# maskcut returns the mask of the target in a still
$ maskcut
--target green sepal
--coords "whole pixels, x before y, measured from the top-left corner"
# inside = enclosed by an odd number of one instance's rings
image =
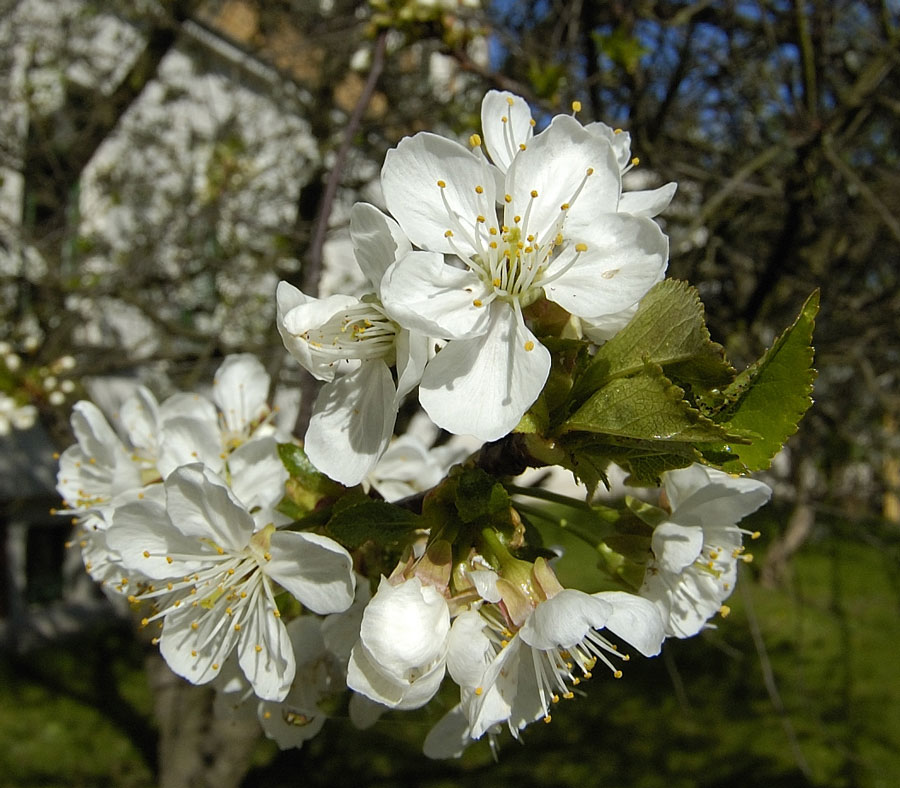
[[[811,395],[817,372],[813,367],[814,351],[812,339],[819,302],[819,290],[808,297],[795,321],[782,334],[760,359],[741,373],[722,393],[727,403],[712,417],[731,433],[746,436],[750,445],[736,445],[733,441],[709,448],[732,455],[730,459],[717,465],[725,471],[737,473],[767,469],[787,439],[797,431],[800,420],[813,402]]]

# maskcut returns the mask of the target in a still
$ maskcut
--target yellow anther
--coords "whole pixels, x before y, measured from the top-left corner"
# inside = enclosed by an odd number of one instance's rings
[[[481,138],[477,133],[473,133],[469,138],[469,143],[472,148],[481,146],[482,142]]]
[[[442,189],[446,187],[446,182],[442,180],[437,180],[437,185]]]
[[[223,555],[225,551],[224,550],[222,547],[217,546],[217,554],[219,555]]]
[[[151,554],[150,553],[149,551],[145,550],[144,552],[143,550],[143,555],[145,558],[149,558]]]
[[[509,641],[504,639],[504,640],[501,641],[501,646],[502,648],[506,648],[508,646],[509,642]]]
[[[759,531],[755,531],[750,535],[752,540],[756,540],[760,538],[761,534],[761,532]]]
[[[614,128],[614,134],[620,134],[624,131],[620,128],[616,128],[615,130]]]
[[[561,204],[560,209],[560,210],[565,211],[569,210],[570,206],[571,205],[567,202]]]
[[[720,615],[724,618],[728,616],[731,612],[731,608],[727,605],[723,605],[719,609]]]
[[[170,556],[166,556],[166,560],[168,564],[172,564],[173,562],[173,558]]]
[[[632,166],[638,166],[640,162],[640,161],[639,157],[633,157],[631,161]]]
[[[554,694],[551,698],[551,702],[554,704],[558,703],[560,699],[558,695]]]
[[[226,607],[225,613],[229,616],[233,615],[233,611],[231,607]]]
[[[502,116],[501,118],[501,122],[506,123],[508,122],[508,117],[506,116]]]
[[[136,604],[138,600],[136,596],[132,595],[127,596],[127,601],[131,604]]]
[[[263,555],[265,561],[270,561],[272,556],[271,555],[267,550]]]
[[[568,691],[564,693],[563,698],[569,700],[574,698],[574,693],[570,691]]]
[[[483,304],[482,300],[478,299],[474,299],[473,302],[473,306],[477,307],[481,307],[484,305]]]
[[[521,143],[519,144],[519,148],[521,151],[525,151],[527,147],[525,143]]]
[[[167,585],[167,590],[173,590],[174,586],[174,585],[172,582],[168,582]]]
[[[560,245],[563,243],[564,239],[562,235],[558,233],[554,239],[554,244],[556,245]]]
[[[582,107],[582,105],[580,101],[576,100],[574,100],[571,105],[573,112],[577,113],[581,111]]]
[[[485,223],[487,218],[482,215],[479,215],[477,218],[477,222],[480,223]]]
[[[480,687],[476,687],[474,691],[476,696],[480,696],[483,692],[483,687],[479,686]]]
[[[502,281],[498,278],[494,278],[492,281],[493,286],[496,287],[500,287]]]
[[[507,97],[506,100],[509,106],[513,106],[514,102],[513,98],[511,97]]]
[[[546,715],[543,719],[544,723],[549,724],[551,721],[551,715]]]
[[[592,678],[592,673],[589,671],[585,671],[583,675],[585,679],[589,679]]]
[[[534,119],[530,119],[529,122],[529,123],[531,127],[535,127],[536,126],[536,122]]]
[[[255,649],[256,653],[260,653],[262,650],[262,646],[258,644],[256,646],[255,644]]]
[[[280,618],[281,616],[281,614],[279,610],[276,609],[272,611],[275,618]]]
[[[160,638],[156,636],[154,636],[151,640],[151,644],[154,645],[158,645],[159,641],[160,643]]]
[[[586,169],[586,175],[590,176],[591,175],[594,173],[594,168],[590,167]]]
[[[227,570],[227,574],[229,575],[233,575],[235,572],[234,568],[230,568]]]
[[[213,670],[218,670],[219,668],[219,664],[217,663],[213,663],[211,667],[212,667]]]
[[[498,245],[496,241],[491,241],[489,245],[491,249],[497,249],[498,247]]]
[[[529,352],[533,350],[535,346],[533,341],[528,340],[524,344],[524,349]]]
[[[271,718],[271,712],[267,710],[263,714],[263,718],[268,720],[269,719]]]
[[[512,199],[512,196],[508,194],[505,194],[504,199],[505,202],[507,203],[511,203]]]
[[[586,244],[584,243],[577,243],[575,246],[575,250],[580,253],[582,252],[586,252],[588,248]]]
[[[520,215],[516,215],[515,217],[514,215],[514,223],[518,224],[521,220],[521,216]]]
[[[530,196],[533,198],[537,198],[538,196],[538,192],[537,190],[533,190],[530,192]]]
[[[476,185],[475,187],[475,191],[477,194],[481,194],[485,191],[481,185]]]
[[[141,619],[141,627],[147,627],[149,623],[149,618],[145,617]]]
[[[191,628],[192,630],[196,630],[200,627],[199,626],[198,622],[195,621],[191,623]]]
[[[445,231],[444,236],[444,237],[448,238],[453,237],[453,231],[449,229]]]
[[[577,677],[573,679],[573,685],[578,686],[581,682],[581,680]]]
[[[613,674],[614,678],[618,679],[622,678],[623,674],[621,670],[616,670]]]
[[[234,630],[239,632],[241,629],[241,625],[240,623],[236,623],[234,626]]]

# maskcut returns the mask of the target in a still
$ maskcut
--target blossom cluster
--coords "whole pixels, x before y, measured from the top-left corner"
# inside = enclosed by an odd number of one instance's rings
[[[262,728],[283,747],[298,746],[318,732],[341,697],[358,726],[372,724],[383,712],[446,702],[439,688],[452,681],[454,702],[424,741],[429,757],[454,757],[486,735],[493,744],[505,726],[516,739],[533,722],[552,719],[553,708],[598,670],[619,679],[632,653],[656,656],[667,637],[690,638],[723,614],[745,554],[740,521],[769,500],[766,484],[709,466],[695,447],[666,448],[659,506],[630,503],[615,515],[627,519],[636,549],[619,557],[631,574],[610,572],[608,590],[592,593],[562,585],[549,552],[529,543],[522,489],[485,459],[508,438],[535,434],[534,421],[556,425],[532,444],[528,465],[560,465],[583,474],[573,455],[589,438],[564,453],[565,418],[586,399],[566,400],[576,371],[634,319],[643,297],[665,277],[669,244],[655,218],[673,199],[675,184],[644,191],[623,191],[623,177],[634,164],[627,133],[559,114],[541,130],[523,98],[492,90],[481,104],[481,134],[471,134],[468,146],[425,131],[404,139],[386,156],[381,178],[386,211],[361,202],[350,212],[351,245],[369,287],[364,294],[317,297],[281,281],[276,292],[277,326],[289,354],[322,384],[301,447],[268,404],[270,379],[259,360],[247,354],[226,357],[216,374],[211,397],[185,392],[161,401],[139,386],[110,421],[89,401],[76,404],[71,421],[77,442],[60,456],[58,489],[75,521],[86,568],[109,592],[127,598],[174,672],[195,684],[213,683],[226,713],[256,712]],[[394,438],[400,410],[415,393],[422,412],[412,421],[452,439],[431,449],[410,435]],[[696,412],[690,422],[704,447],[726,432]],[[642,442],[671,439],[658,428]]]

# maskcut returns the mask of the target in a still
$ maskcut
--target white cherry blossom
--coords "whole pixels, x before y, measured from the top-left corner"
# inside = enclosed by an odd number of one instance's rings
[[[742,545],[743,535],[759,536],[738,527],[736,523],[768,501],[772,491],[765,483],[749,478],[737,477],[696,463],[688,468],[666,472],[663,476],[664,488],[672,510],[669,518],[654,529],[651,546],[654,558],[648,566],[640,593],[657,605],[665,622],[667,635],[684,638],[697,634],[717,612],[729,612],[722,604],[732,592],[737,578],[737,563],[748,558]]]
[[[403,326],[450,341],[427,365],[419,389],[420,402],[436,424],[452,432],[494,441],[511,431],[542,390],[550,370],[550,354],[527,326],[523,310],[543,296],[587,321],[616,313],[638,302],[667,266],[667,240],[649,218],[617,213],[621,187],[619,168],[611,143],[584,129],[573,117],[557,116],[546,130],[528,140],[531,125],[514,97],[489,94],[483,106],[484,137],[495,164],[453,141],[424,132],[403,140],[387,155],[381,176],[386,205],[410,240],[424,251],[410,252],[387,270],[381,285],[384,305]],[[496,116],[505,104],[508,114]]]
[[[328,476],[349,486],[359,483],[379,460],[390,440],[401,400],[419,383],[428,352],[428,339],[400,326],[381,302],[381,282],[386,268],[410,250],[410,245],[396,223],[369,204],[356,204],[351,212],[351,236],[358,262],[374,292],[361,298],[337,294],[323,299],[312,298],[284,281],[277,288],[277,324],[285,345],[294,358],[315,377],[326,382],[315,403],[305,441],[305,450],[313,464]],[[396,380],[390,372],[396,366]]]
[[[153,601],[155,609],[142,623],[159,622],[162,630],[159,639],[161,653],[174,672],[200,685],[213,679],[233,650],[257,697],[279,701],[287,695],[296,670],[294,654],[274,597],[282,587],[315,613],[334,613],[345,609],[352,603],[354,583],[350,556],[339,544],[318,534],[280,531],[271,524],[261,528],[220,478],[200,464],[178,467],[162,484],[148,489],[144,499],[118,507],[106,535],[110,546],[120,554],[122,563],[154,581],[130,600]]]
[[[364,610],[359,640],[352,650],[348,668],[347,686],[374,701],[390,708],[403,709],[418,708],[428,702],[437,691],[444,676],[450,626],[449,608],[445,599],[433,586],[424,585],[417,576],[393,586],[387,578],[382,577],[378,590]]]

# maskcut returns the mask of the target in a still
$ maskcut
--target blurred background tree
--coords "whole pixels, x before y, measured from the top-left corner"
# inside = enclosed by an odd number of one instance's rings
[[[253,762],[246,784],[281,784],[278,769],[318,770],[320,784],[335,784],[347,763],[384,785],[484,779],[578,783],[605,779],[638,785],[881,785],[900,765],[885,754],[900,722],[877,702],[875,660],[898,634],[900,503],[898,363],[900,359],[899,7],[890,0],[673,0],[669,1],[495,0],[491,3],[315,0],[6,0],[0,21],[0,391],[3,396],[3,535],[0,561],[9,591],[1,609],[8,674],[45,706],[45,717],[70,714],[52,692],[98,707],[132,746],[127,776],[97,769],[113,784],[240,784]],[[134,689],[142,654],[106,628],[88,668],[70,663],[64,640],[111,618],[107,604],[62,570],[63,526],[43,514],[54,501],[51,452],[68,444],[68,410],[84,392],[114,410],[124,379],[143,381],[161,395],[208,381],[224,353],[257,352],[281,386],[305,386],[303,403],[315,393],[286,359],[274,327],[274,286],[282,277],[310,291],[344,291],[355,286],[346,229],[348,207],[359,198],[379,202],[377,179],[384,152],[406,134],[427,128],[466,136],[477,128],[480,98],[489,87],[515,91],[546,116],[581,102],[579,117],[627,129],[640,164],[627,176],[634,188],[679,181],[678,195],[662,219],[672,241],[669,273],[699,286],[713,332],[739,364],[760,354],[815,286],[823,289],[817,336],[817,403],[773,470],[782,507],[766,522],[766,545],[735,623],[698,643],[675,644],[672,655],[572,708],[570,721],[531,735],[526,759],[509,747],[495,768],[480,750],[460,767],[424,765],[415,750],[429,721],[389,722],[358,747],[346,721],[299,751],[276,757],[246,734],[212,721],[208,692],[171,680],[151,655],[157,733],[149,697]],[[36,407],[37,423],[28,431],[14,429],[8,408]],[[7,736],[29,735],[9,721],[0,724]],[[865,644],[869,662],[849,661]]]

